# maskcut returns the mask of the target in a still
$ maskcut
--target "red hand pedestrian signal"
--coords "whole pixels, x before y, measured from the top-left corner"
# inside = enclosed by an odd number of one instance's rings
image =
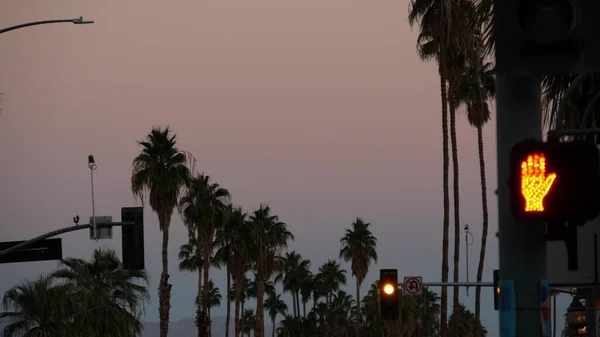
[[[555,173],[546,174],[546,158],[544,154],[537,153],[532,155],[527,156],[526,160],[523,160],[521,164],[521,192],[525,200],[525,212],[543,212],[544,210],[543,200],[549,192],[557,176]]]

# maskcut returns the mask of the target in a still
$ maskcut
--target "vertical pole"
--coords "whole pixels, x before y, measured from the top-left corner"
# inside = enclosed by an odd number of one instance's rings
[[[466,281],[468,284],[469,280],[469,227],[468,223],[465,227],[465,243],[466,263]],[[467,285],[466,290],[466,294],[468,297],[469,293],[469,288]]]
[[[94,188],[94,184],[93,175],[94,169],[90,167],[91,177],[91,188],[92,208],[92,228],[93,236],[94,240],[98,240],[96,223],[95,214],[95,207]]]
[[[516,336],[542,336],[542,326],[540,322],[540,294],[539,285],[540,279],[546,278],[546,247],[544,239],[544,224],[528,224],[517,221],[511,215],[508,188],[510,152],[515,144],[528,138],[542,139],[540,100],[541,102],[540,82],[539,78],[531,77],[517,77],[498,73],[496,84],[497,88],[497,143],[498,189],[499,238],[500,275],[501,280],[513,280],[515,285],[516,303]]]
[[[587,293],[586,304],[587,313],[586,314],[587,325],[586,323],[586,332],[588,337],[597,337],[597,322],[595,301],[596,293],[595,288],[590,288]]]

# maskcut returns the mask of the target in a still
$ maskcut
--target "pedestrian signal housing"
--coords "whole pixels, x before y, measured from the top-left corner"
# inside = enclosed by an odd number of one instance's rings
[[[380,309],[381,319],[392,321],[398,320],[399,314],[399,305],[398,282],[398,273],[396,269],[380,269],[380,276],[379,284],[380,292]]]
[[[494,308],[495,310],[499,310],[500,304],[500,293],[499,280],[500,282],[499,274],[499,270],[494,270],[493,273],[493,281],[494,301]]]
[[[585,221],[590,220],[598,216],[600,209],[600,160],[597,147],[592,143],[580,141],[574,142],[544,142],[533,140],[527,140],[514,146],[511,153],[510,167],[511,171],[509,183],[512,215],[517,220],[527,222]]]

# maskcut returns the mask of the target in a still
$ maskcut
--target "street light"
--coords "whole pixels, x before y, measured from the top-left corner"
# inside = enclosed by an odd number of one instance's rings
[[[18,29],[32,26],[45,24],[62,23],[85,24],[92,24],[95,22],[92,20],[85,20],[81,15],[80,17],[69,19],[49,20],[37,21],[21,24],[5,28],[0,30],[0,34],[10,31]]]
[[[567,321],[570,329],[574,330],[576,332],[576,336],[582,336],[586,334],[586,326],[587,322],[586,315],[586,310],[585,306],[583,306],[578,297],[574,297],[572,301],[567,310]]]

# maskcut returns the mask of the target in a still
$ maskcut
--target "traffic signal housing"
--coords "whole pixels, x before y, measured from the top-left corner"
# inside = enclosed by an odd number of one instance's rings
[[[122,226],[122,236],[123,268],[129,270],[141,270],[145,268],[144,243],[143,220],[143,207],[125,207],[121,209],[121,221],[131,223],[135,225],[126,225]]]
[[[597,32],[598,27],[597,13],[600,13],[600,3],[596,0],[503,0],[494,2],[493,32],[494,36],[496,53],[496,69],[499,74],[539,74],[543,73],[556,74],[568,74],[573,72],[592,71],[598,71],[600,64],[600,36]]]
[[[493,281],[494,301],[494,308],[495,310],[499,310],[500,304],[500,293],[499,280],[500,282],[499,274],[499,270],[493,270]]]
[[[592,143],[583,141],[565,142],[545,142],[534,140],[526,140],[514,146],[511,153],[510,164],[510,177],[509,181],[511,209],[513,217],[520,221],[533,223],[538,222],[583,222],[596,218],[600,210],[600,159],[597,146]]]
[[[394,321],[399,319],[399,305],[398,282],[398,273],[396,269],[380,269],[380,281],[379,285],[380,289],[380,311],[381,319],[383,320]]]

